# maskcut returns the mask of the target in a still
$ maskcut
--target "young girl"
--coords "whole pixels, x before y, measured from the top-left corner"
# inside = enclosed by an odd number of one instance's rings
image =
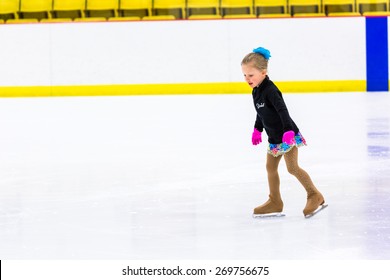
[[[283,203],[280,192],[280,181],[278,173],[278,165],[283,155],[284,157],[288,172],[296,177],[306,190],[307,194],[307,202],[303,211],[304,217],[310,217],[327,206],[325,203],[323,195],[317,190],[307,172],[300,168],[298,164],[298,147],[307,145],[297,126],[291,118],[289,114],[281,93],[274,83],[270,80],[267,74],[268,61],[271,56],[269,50],[259,47],[244,57],[241,64],[243,73],[246,81],[253,90],[252,95],[257,115],[252,138],[253,146],[262,142],[262,133],[264,128],[268,136],[268,149],[266,167],[268,177],[269,191],[269,197],[268,201],[254,209],[254,216],[283,216]]]

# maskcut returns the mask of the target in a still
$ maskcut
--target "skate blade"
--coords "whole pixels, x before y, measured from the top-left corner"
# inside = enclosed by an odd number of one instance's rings
[[[284,217],[285,215],[284,213],[280,212],[274,212],[276,213],[260,214],[253,214],[253,218],[265,218],[280,217]]]
[[[309,214],[305,215],[305,218],[310,218],[312,217],[324,209],[328,207],[328,204],[327,204],[323,203],[325,204],[320,205],[315,211]]]

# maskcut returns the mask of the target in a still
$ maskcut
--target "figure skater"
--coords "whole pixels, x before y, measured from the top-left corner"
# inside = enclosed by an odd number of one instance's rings
[[[310,217],[327,206],[323,196],[315,186],[307,172],[298,165],[298,147],[307,145],[297,126],[291,118],[283,98],[281,92],[273,82],[269,79],[267,71],[269,58],[271,57],[269,50],[259,47],[244,57],[241,63],[243,73],[246,81],[252,89],[252,96],[257,114],[252,137],[252,141],[253,145],[257,145],[262,142],[262,133],[264,129],[268,136],[268,142],[266,166],[269,188],[269,199],[263,204],[254,209],[254,217],[273,216],[284,216],[283,212],[283,203],[280,192],[280,181],[278,172],[278,168],[281,158],[284,156],[288,172],[296,177],[306,190],[307,194],[307,203],[303,210],[304,217]]]

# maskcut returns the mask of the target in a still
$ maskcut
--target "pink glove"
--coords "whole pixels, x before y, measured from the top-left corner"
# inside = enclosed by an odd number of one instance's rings
[[[252,141],[253,145],[257,145],[262,142],[261,133],[262,132],[258,131],[255,127],[252,135]]]
[[[289,131],[288,131],[283,134],[283,138],[282,139],[283,143],[285,143],[289,145],[291,145],[295,144],[295,132],[291,130]]]

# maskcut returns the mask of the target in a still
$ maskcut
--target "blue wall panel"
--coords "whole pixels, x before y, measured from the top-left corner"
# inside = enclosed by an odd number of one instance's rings
[[[366,56],[367,70],[367,91],[388,91],[389,78],[388,47],[388,28],[387,17],[366,17],[366,50],[367,58]]]

